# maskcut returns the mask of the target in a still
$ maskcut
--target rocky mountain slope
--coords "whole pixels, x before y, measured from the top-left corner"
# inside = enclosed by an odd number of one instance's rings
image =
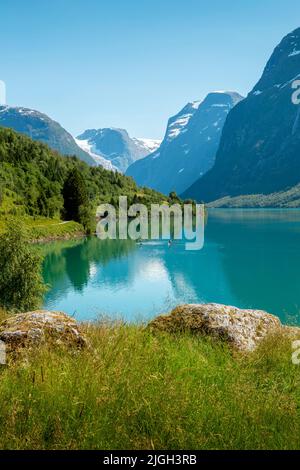
[[[216,158],[215,166],[204,176],[183,193],[183,197],[191,197],[198,200],[211,201],[228,196],[234,196],[256,194],[271,194],[297,185],[300,181],[300,106],[292,103],[292,95],[295,91],[292,87],[295,80],[300,78],[300,27],[286,36],[276,48],[267,64],[260,80],[247,97],[230,112],[224,127],[219,149]]]
[[[74,139],[61,125],[44,114],[38,111],[26,108],[20,107],[0,106],[0,126],[12,129],[28,136],[34,140],[46,143],[49,147],[63,155],[70,156],[75,156],[92,166],[96,166],[98,163],[86,152],[77,145]]]
[[[189,103],[176,115],[169,120],[165,137],[159,149],[144,159],[135,163],[128,168],[127,174],[135,179],[140,184],[154,188],[165,193],[172,191],[180,193],[190,186],[199,176],[203,175],[213,166],[224,123],[230,110],[243,98],[235,92],[215,92],[210,94],[201,102],[195,102]]]

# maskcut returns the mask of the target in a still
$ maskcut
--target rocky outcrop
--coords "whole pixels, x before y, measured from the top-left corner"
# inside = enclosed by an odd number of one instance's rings
[[[8,318],[0,326],[0,340],[4,342],[8,351],[14,351],[26,347],[35,347],[46,343],[58,345],[64,345],[73,348],[81,348],[85,346],[86,341],[76,321],[67,315],[61,312],[39,311],[18,314]]]
[[[185,332],[189,332],[201,335],[207,335],[227,342],[236,349],[242,351],[250,351],[254,350],[261,340],[269,334],[285,330],[288,334],[297,335],[297,333],[300,340],[300,328],[288,328],[282,325],[279,318],[261,310],[249,310],[239,309],[235,307],[216,304],[191,304],[177,307],[168,315],[163,315],[156,318],[149,324],[149,328],[153,331],[163,331],[172,333]]]

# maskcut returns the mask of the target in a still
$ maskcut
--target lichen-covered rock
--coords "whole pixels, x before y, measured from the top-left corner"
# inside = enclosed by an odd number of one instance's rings
[[[52,344],[63,345],[75,348],[80,348],[85,346],[86,342],[84,337],[80,331],[79,327],[76,321],[67,315],[61,312],[39,311],[18,314],[8,318],[0,326],[0,340],[5,343],[9,351],[14,351],[20,348],[38,346],[48,342]]]
[[[203,335],[207,335],[224,340],[237,349],[241,351],[250,351],[254,350],[258,343],[267,335],[274,332],[285,329],[278,318],[264,311],[254,310],[239,309],[235,307],[216,304],[191,304],[177,307],[168,315],[163,315],[156,318],[149,324],[149,328],[153,331],[164,331],[174,333],[186,331]],[[289,334],[292,330],[295,335],[297,332],[300,340],[300,328],[289,328]]]

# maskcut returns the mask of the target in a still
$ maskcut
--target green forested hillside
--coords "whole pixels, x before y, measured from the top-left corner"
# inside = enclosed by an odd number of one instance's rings
[[[22,107],[0,106],[0,126],[6,128],[12,129],[24,135],[28,136],[33,140],[45,143],[52,149],[63,155],[75,155],[81,160],[87,163],[91,166],[96,166],[95,160],[86,152],[79,147],[73,137],[58,123],[45,114],[35,110]]]
[[[62,189],[70,171],[75,168],[79,170],[85,181],[89,198],[93,206],[103,202],[109,202],[117,204],[119,195],[127,195],[129,202],[141,202],[146,204],[161,202],[166,198],[161,194],[146,188],[138,188],[133,180],[120,174],[105,170],[101,167],[91,167],[74,157],[63,157],[45,145],[8,129],[0,128],[0,217],[8,214],[15,215],[40,216],[50,218],[59,218],[63,207]]]
[[[300,184],[295,186],[284,191],[281,191],[277,193],[267,194],[269,195],[262,194],[248,195],[233,197],[228,196],[208,204],[207,207],[220,208],[300,208]]]

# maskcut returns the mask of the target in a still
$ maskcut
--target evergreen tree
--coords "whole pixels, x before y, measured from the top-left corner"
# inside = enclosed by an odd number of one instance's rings
[[[165,196],[147,188],[138,188],[136,184],[132,178],[104,169],[100,166],[90,167],[85,163],[73,157],[64,157],[53,151],[43,143],[34,141],[27,137],[11,130],[0,127],[0,188],[0,215],[11,214],[24,214],[35,217],[39,216],[55,218],[61,216],[65,204],[65,219],[73,219],[78,220],[80,216],[78,207],[83,206],[82,212],[85,221],[89,219],[86,207],[86,200],[90,199],[93,203],[92,218],[94,223],[94,214],[96,205],[112,201],[117,207],[119,195],[128,196],[128,201],[132,202],[134,194],[138,192],[139,197],[143,197],[148,207],[152,204],[160,203],[165,200]],[[63,196],[63,189],[64,185],[65,200]]]
[[[77,222],[81,222],[81,217],[82,207],[89,207],[89,200],[86,185],[84,179],[81,174],[77,168],[72,168],[69,172],[64,184],[63,188],[64,210],[64,214],[65,220],[72,220]]]
[[[175,191],[171,191],[173,192],[170,192],[169,197],[172,201],[178,201],[179,199],[179,198],[176,192]]]

